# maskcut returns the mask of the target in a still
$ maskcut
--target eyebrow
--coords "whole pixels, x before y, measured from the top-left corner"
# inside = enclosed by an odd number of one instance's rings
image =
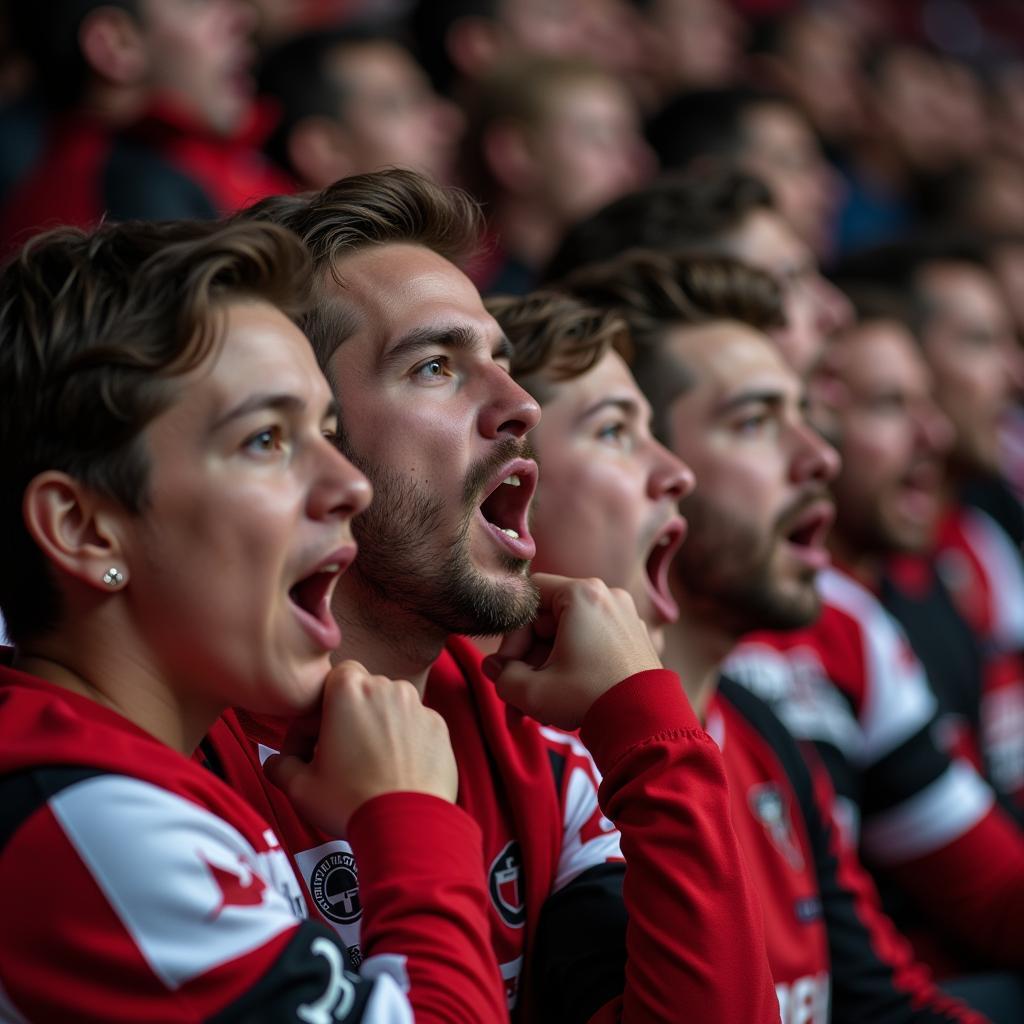
[[[276,410],[291,414],[299,413],[306,408],[306,401],[291,393],[259,392],[248,397],[219,417],[211,424],[209,432],[214,433],[233,421],[259,411],[268,410]],[[323,418],[337,418],[339,414],[339,406],[337,400],[332,397],[325,407]]]
[[[478,347],[480,336],[477,331],[463,324],[457,324],[416,328],[403,336],[378,357],[378,369],[385,370],[406,360],[410,355],[425,349],[442,347],[450,350],[471,351]],[[503,333],[496,341],[492,355],[494,359],[512,359],[513,345]]]
[[[780,406],[785,400],[784,394],[777,390],[762,389],[758,390],[746,391],[726,399],[717,405],[714,410],[715,415],[721,416],[726,415],[736,409],[752,403],[762,403],[774,406]]]
[[[576,422],[581,423],[607,408],[618,409],[628,416],[638,418],[641,413],[641,407],[635,400],[627,398],[605,397],[591,404],[578,415]]]

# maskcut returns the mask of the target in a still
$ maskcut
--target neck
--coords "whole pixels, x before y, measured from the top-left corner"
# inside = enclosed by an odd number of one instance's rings
[[[372,673],[411,682],[423,698],[430,668],[440,654],[447,634],[418,615],[407,611],[356,581],[351,571],[339,582],[332,604],[333,613],[342,628],[343,637],[337,660],[356,660]]]
[[[499,234],[502,248],[509,254],[531,269],[542,270],[554,253],[562,234],[560,221],[529,200],[516,197],[507,197],[499,203],[493,222]]]
[[[143,89],[126,87],[100,82],[96,82],[88,91],[79,109],[92,118],[116,128],[130,124],[141,115],[147,101],[147,92]]]
[[[191,755],[223,709],[200,699],[192,699],[172,686],[155,669],[142,643],[134,643],[132,629],[98,629],[96,621],[111,617],[99,612],[92,622],[87,621],[79,628],[62,628],[59,634],[45,635],[19,646],[13,667],[96,702],[116,712],[161,742],[187,756]]]
[[[663,664],[677,673],[698,718],[704,722],[708,707],[717,690],[720,667],[738,639],[733,632],[721,624],[721,615],[716,615],[713,608],[702,606],[684,596],[680,601],[680,615],[677,622],[665,628],[665,644],[662,656]]]
[[[883,571],[881,555],[864,549],[853,543],[838,529],[834,528],[829,538],[828,545],[833,561],[837,568],[849,574],[869,590],[876,591],[880,583]]]

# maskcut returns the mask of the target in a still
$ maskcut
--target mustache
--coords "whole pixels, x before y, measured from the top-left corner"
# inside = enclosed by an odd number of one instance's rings
[[[463,495],[465,503],[470,506],[476,504],[476,500],[498,470],[507,463],[515,459],[523,459],[536,460],[535,450],[529,440],[508,437],[499,441],[488,455],[471,466],[466,478]]]

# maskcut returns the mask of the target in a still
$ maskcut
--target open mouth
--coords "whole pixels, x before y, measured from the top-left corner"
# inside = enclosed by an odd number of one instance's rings
[[[301,578],[288,589],[288,597],[297,618],[316,643],[326,651],[334,650],[341,642],[341,633],[331,611],[331,599],[338,580],[354,559],[356,550],[353,545],[336,551],[318,563],[314,570]]]
[[[537,483],[537,465],[530,460],[518,459],[505,465],[489,485],[479,508],[480,515],[489,531],[502,547],[516,559],[526,560],[533,559],[535,552],[535,544],[529,532],[528,521],[529,508]]]
[[[651,602],[658,614],[665,623],[675,622],[679,614],[679,608],[671,593],[669,582],[669,572],[672,560],[685,538],[687,525],[685,519],[673,518],[656,536],[645,564],[647,589]]]
[[[790,525],[784,537],[791,550],[803,562],[815,569],[824,569],[830,564],[830,558],[826,545],[828,532],[834,520],[835,512],[832,502],[827,499],[818,499],[804,508]]]

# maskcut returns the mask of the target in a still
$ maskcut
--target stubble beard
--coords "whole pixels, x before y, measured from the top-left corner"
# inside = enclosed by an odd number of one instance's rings
[[[338,447],[369,478],[375,493],[369,508],[353,520],[353,533],[359,547],[359,554],[349,573],[382,602],[399,606],[404,616],[412,615],[447,633],[480,636],[499,635],[522,627],[535,617],[540,597],[528,574],[529,562],[503,555],[499,564],[503,572],[494,579],[474,567],[470,551],[470,531],[479,507],[481,486],[508,459],[531,454],[523,443],[510,440],[497,446],[491,456],[474,466],[467,477],[463,498],[464,514],[456,529],[446,537],[446,504],[395,470],[371,464],[361,458],[341,439]]]
[[[680,504],[689,524],[687,538],[674,561],[673,570],[687,597],[711,613],[720,628],[724,627],[737,636],[757,630],[788,630],[805,627],[815,621],[821,611],[821,600],[814,584],[815,574],[809,569],[806,576],[787,583],[776,579],[773,559],[781,536],[775,527],[767,538],[760,536],[756,528],[743,522],[726,509],[700,499],[696,492]]]

